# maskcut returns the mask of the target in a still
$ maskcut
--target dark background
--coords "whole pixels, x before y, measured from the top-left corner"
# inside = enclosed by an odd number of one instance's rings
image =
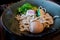
[[[8,4],[8,3],[20,1],[21,0],[0,0],[0,5],[4,4]],[[60,0],[51,0],[49,1],[53,1],[59,4],[60,4]]]
[[[0,5],[5,4],[11,3],[14,2],[21,1],[19,0],[0,0]]]

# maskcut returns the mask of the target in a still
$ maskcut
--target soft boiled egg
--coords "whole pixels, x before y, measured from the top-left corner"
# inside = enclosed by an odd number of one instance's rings
[[[29,28],[31,33],[41,33],[44,29],[43,24],[42,24],[37,20],[35,21],[34,21],[30,23],[30,27]]]

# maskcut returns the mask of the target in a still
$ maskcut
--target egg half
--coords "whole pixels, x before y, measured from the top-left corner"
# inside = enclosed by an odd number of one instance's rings
[[[38,21],[33,21],[35,22],[31,22],[30,25],[29,29],[31,33],[41,33],[44,29],[43,24],[42,24]]]

